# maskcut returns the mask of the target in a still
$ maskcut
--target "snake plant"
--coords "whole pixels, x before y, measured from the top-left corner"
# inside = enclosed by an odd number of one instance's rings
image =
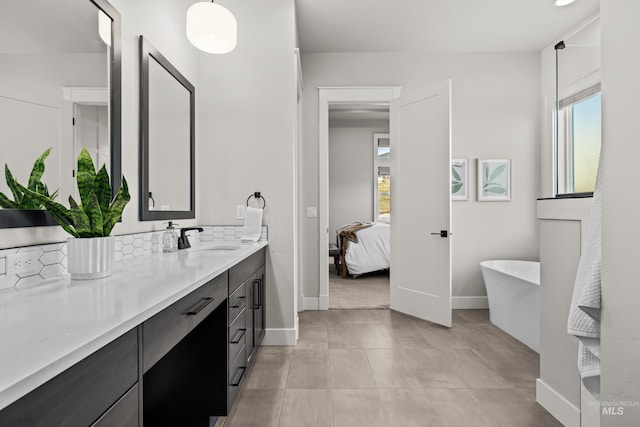
[[[5,176],[7,184],[13,195],[14,200],[10,200],[4,193],[0,192],[0,207],[7,209],[19,209],[38,210],[43,208],[43,204],[30,197],[29,193],[21,190],[21,186],[14,177],[7,164],[5,164]],[[52,148],[48,148],[34,163],[29,179],[27,187],[31,191],[49,198],[53,200],[57,196],[58,190],[50,196],[47,187],[41,180],[45,170],[45,166],[44,162]]]
[[[78,158],[77,174],[76,179],[80,197],[80,205],[70,195],[69,199],[70,209],[56,202],[52,198],[21,187],[31,197],[43,205],[64,230],[75,237],[85,238],[109,236],[113,228],[121,216],[125,206],[131,200],[126,179],[122,177],[122,184],[112,201],[112,189],[107,171],[104,165],[97,173],[91,156],[87,150],[83,149]]]

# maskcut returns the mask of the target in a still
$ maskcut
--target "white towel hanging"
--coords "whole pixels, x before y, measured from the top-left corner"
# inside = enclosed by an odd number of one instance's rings
[[[257,242],[259,239],[261,234],[263,209],[247,207],[245,211],[245,215],[242,235],[241,242]]]
[[[579,339],[578,361],[578,369],[585,388],[597,399],[599,398],[600,386],[600,321],[601,299],[601,213],[602,209],[601,196],[601,162],[600,160],[594,191],[593,199],[585,241],[579,263],[568,321],[568,333],[575,336]]]

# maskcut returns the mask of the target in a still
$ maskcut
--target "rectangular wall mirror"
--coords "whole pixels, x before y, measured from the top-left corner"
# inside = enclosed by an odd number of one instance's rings
[[[0,155],[3,171],[0,181],[0,191],[14,200],[4,178],[4,162],[8,165],[17,181],[26,186],[34,161],[48,148],[53,148],[45,163],[46,168],[42,180],[48,186],[50,194],[59,189],[56,201],[66,205],[69,196],[77,193],[75,178],[76,158],[83,147],[91,152],[98,167],[107,164],[115,192],[119,188],[121,179],[121,24],[119,12],[106,0],[23,0],[0,2],[0,123]],[[7,228],[58,225],[44,210],[0,209],[0,228]]]
[[[195,218],[195,88],[145,37],[140,36],[141,70],[140,80],[141,124],[141,135],[140,220],[163,220]]]

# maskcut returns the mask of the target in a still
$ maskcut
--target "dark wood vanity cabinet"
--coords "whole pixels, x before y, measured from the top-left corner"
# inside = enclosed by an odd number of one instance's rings
[[[71,426],[111,426],[115,425],[126,427],[138,425],[138,394],[137,390],[138,372],[138,332],[137,328],[126,333],[2,410],[0,414],[0,426],[5,427],[27,426],[32,427]]]
[[[227,343],[227,320],[228,274],[225,272],[175,303],[142,324],[143,377],[142,381],[143,415],[145,427],[162,426],[197,426],[208,427],[212,417],[226,413]]]
[[[265,249],[261,250],[203,285],[12,404],[0,411],[0,427],[90,426],[95,427],[173,426],[208,427],[220,416],[228,415],[242,385],[257,349],[264,337]]]
[[[265,249],[262,249],[184,298],[147,321],[143,325],[143,345],[144,375],[142,395],[145,427],[154,426],[208,426],[213,417],[228,415],[243,383],[252,358],[264,335],[264,297]],[[189,307],[202,307],[198,313],[204,314],[198,324],[190,324],[196,317],[185,319],[184,313],[189,311]]]
[[[251,277],[247,282],[247,286],[249,286],[248,299],[248,307],[246,315],[247,329],[247,339],[246,352],[247,364],[251,365],[253,357],[264,337],[265,331],[264,327],[265,321],[264,299],[265,293],[265,270],[263,264]]]
[[[229,346],[229,385],[228,408],[230,410],[258,347],[262,341],[264,334],[264,281],[265,249],[262,249],[249,257],[229,270],[229,335],[230,339]]]

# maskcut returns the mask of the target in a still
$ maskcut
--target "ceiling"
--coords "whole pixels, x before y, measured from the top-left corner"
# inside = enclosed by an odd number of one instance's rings
[[[600,0],[577,0],[568,6],[556,7],[553,0],[313,0],[295,0],[301,52],[539,52],[598,12]]]

